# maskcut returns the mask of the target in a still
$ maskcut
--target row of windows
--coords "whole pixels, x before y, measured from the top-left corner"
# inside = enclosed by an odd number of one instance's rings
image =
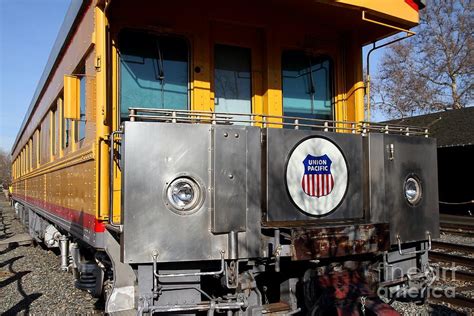
[[[122,119],[127,119],[129,107],[178,109],[188,109],[189,99],[189,52],[187,43],[184,39],[165,36],[160,36],[132,31],[123,31],[119,36],[120,56],[120,106]],[[332,119],[332,66],[329,58],[312,56],[302,51],[290,50],[283,52],[281,61],[282,77],[283,111],[285,116],[295,116],[320,119]],[[252,112],[252,88],[251,50],[248,48],[217,44],[214,48],[214,76],[215,112],[235,112],[248,114]]]
[[[132,31],[123,31],[120,36],[120,73],[119,98],[121,118],[127,120],[129,107],[176,109],[189,109],[189,52],[187,43],[184,39],[166,36],[160,36]],[[332,64],[328,57],[314,57],[302,51],[291,50],[282,52],[281,64],[283,115],[309,118],[332,119]],[[80,114],[77,120],[64,119],[62,98],[58,98],[58,103],[45,118],[14,163],[15,175],[18,177],[59,156],[58,143],[63,150],[71,145],[71,134],[75,135],[75,143],[85,138],[86,128],[86,65],[78,68],[75,75],[79,80],[79,100]],[[252,113],[252,86],[251,49],[242,47],[217,44],[214,48],[214,73],[215,111],[248,114]]]
[[[64,118],[64,112],[63,97],[59,96],[50,110],[19,154],[13,162],[13,177],[18,178],[38,168],[42,165],[52,161],[56,158],[60,158],[65,150],[71,146],[72,142],[72,135],[75,135],[74,143],[78,143],[86,137],[86,82],[85,69],[83,66],[78,74],[80,85],[80,120],[74,121]]]

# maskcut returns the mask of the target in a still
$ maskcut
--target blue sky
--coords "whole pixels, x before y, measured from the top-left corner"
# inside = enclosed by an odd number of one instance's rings
[[[0,0],[0,148],[9,152],[31,101],[57,35],[66,13],[70,0]]]
[[[66,13],[70,0],[0,0],[0,148],[9,152],[31,101],[57,35]],[[382,53],[382,49],[373,53],[371,60],[372,74],[376,72],[376,65]],[[373,119],[382,119],[377,114]]]

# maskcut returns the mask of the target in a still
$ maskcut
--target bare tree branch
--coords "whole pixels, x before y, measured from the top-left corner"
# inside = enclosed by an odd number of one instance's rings
[[[375,108],[381,110],[392,117],[426,113],[449,107],[458,109],[473,103],[474,61],[474,25],[473,0],[431,0],[425,9],[420,12],[420,24],[417,28],[417,36],[390,46],[380,62],[380,73],[374,77],[372,99]]]

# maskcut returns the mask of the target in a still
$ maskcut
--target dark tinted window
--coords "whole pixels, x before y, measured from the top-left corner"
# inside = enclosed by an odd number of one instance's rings
[[[309,56],[302,51],[285,51],[282,56],[282,75],[283,109],[284,115],[289,116],[295,116],[307,118],[332,119],[332,66],[329,58],[317,58]]]
[[[170,109],[188,109],[188,47],[186,41],[178,38],[163,36],[157,36],[145,33],[125,31],[120,35],[120,101],[122,117],[128,117],[128,107]]]

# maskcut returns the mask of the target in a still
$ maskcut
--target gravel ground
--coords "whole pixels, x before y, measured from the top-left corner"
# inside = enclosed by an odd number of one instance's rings
[[[474,245],[474,238],[470,237],[462,236],[451,234],[446,233],[442,232],[441,234],[440,232],[440,238],[437,240],[441,241],[453,243],[464,244],[472,246]]]
[[[98,315],[102,314],[103,304],[100,300],[92,298],[87,292],[76,289],[73,284],[74,280],[72,274],[60,271],[60,259],[57,253],[45,249],[39,245],[34,246],[20,246],[0,250],[0,315]],[[0,204],[0,241],[16,234],[26,232],[20,224],[14,217],[14,211],[3,200]]]

